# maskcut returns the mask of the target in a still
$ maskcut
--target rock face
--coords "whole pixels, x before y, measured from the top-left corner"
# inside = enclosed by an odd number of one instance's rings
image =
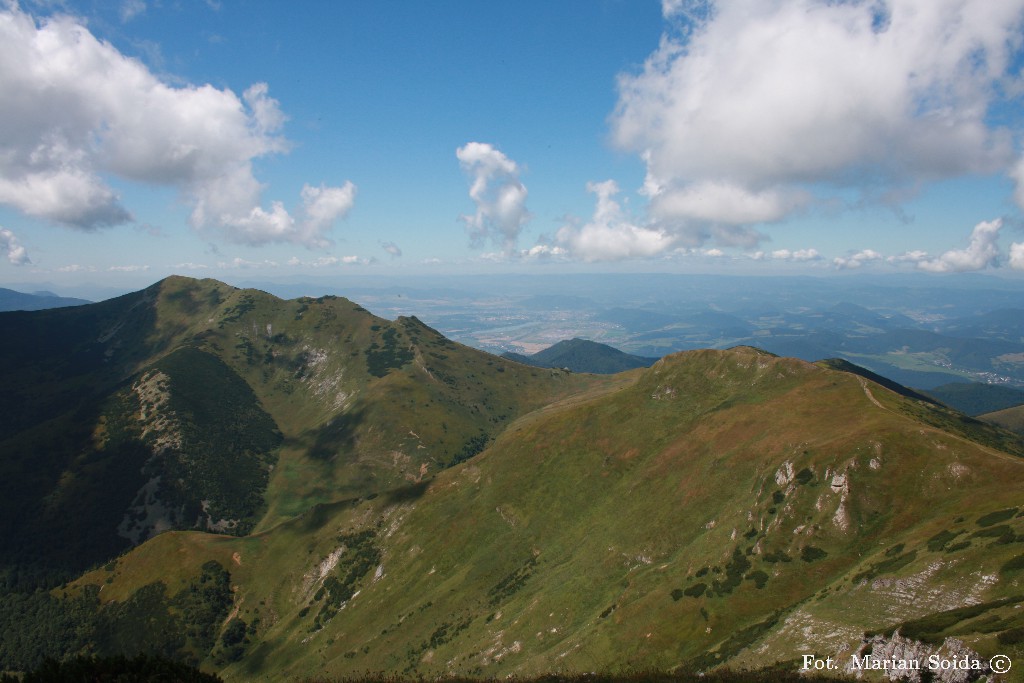
[[[776,484],[781,487],[785,487],[794,479],[795,475],[794,467],[791,462],[787,460],[778,470],[775,475]]]
[[[840,496],[840,500],[832,520],[835,526],[843,532],[849,531],[851,523],[850,514],[848,510],[847,504],[850,493],[850,483],[848,474],[844,472],[842,473],[836,473],[833,477],[830,486],[831,491]]]
[[[990,673],[989,662],[956,638],[946,638],[940,647],[903,637],[896,630],[891,637],[876,636],[864,642],[855,654],[851,655],[844,672],[860,678],[868,671],[881,672],[888,680],[918,682],[930,680],[945,683],[968,683]]]

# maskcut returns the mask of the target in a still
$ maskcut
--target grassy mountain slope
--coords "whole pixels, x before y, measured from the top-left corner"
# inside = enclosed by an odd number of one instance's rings
[[[539,367],[554,368],[564,368],[574,372],[580,372],[600,374],[612,374],[652,365],[657,359],[631,355],[607,345],[587,340],[576,338],[562,341],[537,353],[527,356],[511,353],[502,354],[504,358]]]
[[[67,588],[68,600],[101,586],[97,599],[112,611],[157,579],[172,602],[214,558],[230,571],[234,606],[206,663],[234,681],[382,670],[426,674],[453,672],[490,676],[551,671],[762,665],[812,652],[837,655],[857,649],[865,631],[891,633],[898,625],[927,641],[955,635],[982,653],[1019,655],[1024,554],[1024,527],[1018,486],[1024,459],[973,440],[976,436],[1019,453],[1021,442],[983,424],[970,433],[939,407],[896,394],[860,376],[746,348],[681,353],[513,421],[480,455],[406,488],[324,504],[245,539],[185,532],[163,534]]]
[[[1024,405],[1019,405],[1014,407],[979,415],[978,419],[1001,427],[1018,434],[1024,434]]]
[[[861,376],[889,390],[908,398],[933,403],[938,402],[929,396],[912,390],[867,369],[840,358],[832,358],[817,362],[821,366]]]
[[[6,334],[0,345],[0,531],[7,583],[30,585],[82,571],[161,530],[193,528],[242,533],[271,526],[316,504],[413,484],[428,474],[478,453],[503,426],[522,413],[599,380],[517,365],[448,341],[414,318],[385,321],[339,296],[284,301],[255,290],[239,290],[215,281],[171,277],[142,291],[90,306],[0,315]]]

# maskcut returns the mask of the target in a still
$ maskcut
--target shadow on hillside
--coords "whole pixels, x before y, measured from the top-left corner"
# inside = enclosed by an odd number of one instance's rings
[[[121,553],[131,544],[116,531],[147,477],[140,471],[151,451],[124,429],[119,391],[128,389],[137,365],[149,359],[151,349],[166,341],[156,337],[156,312],[153,302],[140,292],[99,303],[40,311],[3,313],[5,335],[0,336],[0,475],[0,573],[6,586],[28,589],[57,584]]]
[[[425,494],[432,482],[431,480],[428,480],[400,487],[381,493],[382,502],[389,505],[396,505],[417,500]]]
[[[190,288],[186,288],[175,291],[167,292],[164,296],[166,301],[176,306],[183,312],[189,315],[194,315],[200,311],[202,307],[201,302],[196,300],[194,294],[196,289]],[[213,299],[208,296],[208,300],[212,303]],[[217,296],[217,303],[219,303],[219,296]]]
[[[273,649],[265,642],[260,642],[253,650],[246,654],[242,661],[241,667],[251,676],[255,679],[258,675],[266,673],[266,661]]]
[[[327,462],[333,459],[342,452],[351,452],[355,446],[355,435],[357,429],[364,419],[364,410],[355,410],[337,416],[321,428],[312,430],[302,437],[303,446],[307,446],[307,456],[315,460]]]
[[[305,533],[314,533],[324,527],[340,511],[356,507],[363,500],[357,497],[330,503],[324,503],[316,504],[300,516],[297,521],[298,528]]]

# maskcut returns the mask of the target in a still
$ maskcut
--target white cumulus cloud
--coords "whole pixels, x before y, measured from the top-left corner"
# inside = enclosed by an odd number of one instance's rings
[[[678,241],[676,237],[659,228],[637,225],[623,210],[619,203],[612,198],[620,191],[618,186],[612,179],[598,183],[592,182],[587,184],[587,191],[596,195],[597,199],[595,211],[590,221],[582,226],[565,225],[555,234],[558,245],[576,257],[588,261],[610,261],[638,257],[650,257],[665,253]]]
[[[326,233],[351,207],[355,191],[350,182],[338,187],[304,187],[300,218],[293,218],[279,201],[265,209],[262,200],[263,187],[253,175],[252,162],[259,157],[287,151],[287,143],[279,133],[285,119],[277,101],[269,96],[266,84],[254,84],[239,97],[234,92],[209,85],[172,87],[107,42],[100,41],[76,18],[59,15],[40,21],[14,6],[0,12],[0,135],[0,201],[26,214],[87,231],[131,221],[131,213],[105,179],[110,176],[177,188],[193,206],[191,222],[200,231],[213,231],[229,241],[255,245],[271,242],[290,242],[317,249],[328,243]],[[143,3],[129,2],[123,6],[129,14],[141,11]]]
[[[555,259],[566,259],[569,255],[568,250],[562,247],[544,242],[545,243],[539,243],[530,248],[521,252],[522,257],[528,259],[540,260]]]
[[[501,247],[506,256],[515,252],[519,236],[531,216],[526,208],[527,189],[519,179],[520,169],[516,163],[490,144],[477,142],[470,142],[455,151],[462,168],[471,178],[470,196],[476,205],[476,212],[471,215],[461,215],[461,220],[465,223],[473,245],[479,247],[489,242]]]
[[[1012,243],[1010,249],[1009,264],[1013,269],[1024,270],[1024,243]]]
[[[771,259],[800,262],[820,260],[821,256],[817,250],[813,248],[794,250],[782,249],[771,252]]]
[[[731,225],[778,221],[793,211],[809,203],[810,193],[775,188],[758,191],[752,191],[738,184],[719,181],[701,181],[673,189],[658,188],[652,193],[651,206],[653,215],[669,220],[680,219],[684,221],[688,219]],[[652,188],[648,183],[648,192]]]
[[[1024,0],[892,0],[837,2],[825,0],[663,0],[661,7],[679,33],[666,35],[639,73],[620,76],[618,105],[611,118],[613,138],[619,147],[640,154],[647,166],[646,188],[654,218],[668,223],[694,221],[730,226],[779,220],[819,199],[852,189],[867,199],[907,196],[924,182],[966,174],[1008,171],[1014,159],[1013,137],[1021,132],[988,121],[991,108],[1006,102],[1020,83],[1014,63],[1021,50]],[[1019,203],[1024,204],[1024,163],[1016,167]]]
[[[864,264],[883,260],[884,256],[880,253],[871,249],[865,249],[846,257],[837,257],[833,259],[833,265],[840,269],[854,269],[862,267]]]
[[[300,242],[315,243],[322,240],[322,235],[328,231],[336,220],[346,215],[351,209],[354,203],[355,193],[355,186],[350,182],[346,182],[342,187],[328,187],[322,184],[318,187],[304,186],[301,192],[303,206],[304,220],[300,222],[302,230]]]
[[[933,256],[923,250],[910,250],[898,255],[887,256],[871,249],[866,249],[844,257],[833,258],[833,265],[840,269],[855,269],[870,263],[886,263],[897,266],[907,264],[924,271],[939,273],[972,272],[1000,266],[1005,260],[999,246],[998,241],[1003,224],[1002,218],[977,223],[972,230],[965,248],[948,250],[938,256]],[[1013,244],[1010,248],[1009,266],[1024,269],[1024,244]]]
[[[997,242],[1002,223],[1001,218],[992,221],[980,222],[973,228],[967,248],[947,251],[937,258],[922,258],[917,261],[917,268],[931,272],[963,272],[978,271],[998,264],[1000,253]]]
[[[0,250],[6,251],[8,260],[13,265],[20,266],[30,264],[31,262],[26,249],[19,241],[13,232],[5,228],[0,228]]]

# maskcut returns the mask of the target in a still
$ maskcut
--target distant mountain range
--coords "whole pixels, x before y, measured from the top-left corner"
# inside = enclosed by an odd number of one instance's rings
[[[979,383],[953,382],[927,390],[927,395],[936,399],[969,415],[975,416],[998,411],[1024,404],[1024,389],[1001,385],[994,385]]]
[[[296,680],[384,672],[389,675],[504,677],[560,672],[796,668],[809,652],[846,664],[856,653],[942,653],[987,661],[995,653],[1024,658],[1024,516],[1018,483],[1024,473],[1024,442],[1019,436],[964,415],[845,361],[811,363],[746,346],[672,353],[645,369],[604,376],[523,365],[452,342],[411,315],[386,321],[341,296],[282,300],[215,281],[170,277],[142,291],[84,307],[0,314],[0,654],[0,669],[20,671],[74,653],[159,654],[214,670],[227,681]],[[594,346],[567,342],[591,358]]]
[[[611,374],[649,366],[656,362],[658,358],[649,358],[627,354],[607,345],[587,340],[575,338],[570,340],[565,340],[532,355],[526,355],[509,352],[502,354],[503,358],[538,367],[551,368],[560,368],[579,373]]]
[[[30,293],[24,293],[0,287],[0,311],[33,311],[60,307],[77,306],[92,303],[86,300],[74,298],[62,297],[50,292],[45,291]]]
[[[367,308],[387,316],[415,314],[452,339],[500,354],[546,339],[550,345],[568,336],[596,340],[632,355],[655,357],[682,350],[748,345],[813,362],[823,358],[842,358],[906,386],[927,390],[952,382],[973,382],[1024,388],[1024,317],[1020,282],[1003,278],[851,276],[823,277],[748,277],[623,274],[584,276],[501,277],[463,280],[467,287],[455,292],[456,279],[411,281],[404,287],[352,283]]]

